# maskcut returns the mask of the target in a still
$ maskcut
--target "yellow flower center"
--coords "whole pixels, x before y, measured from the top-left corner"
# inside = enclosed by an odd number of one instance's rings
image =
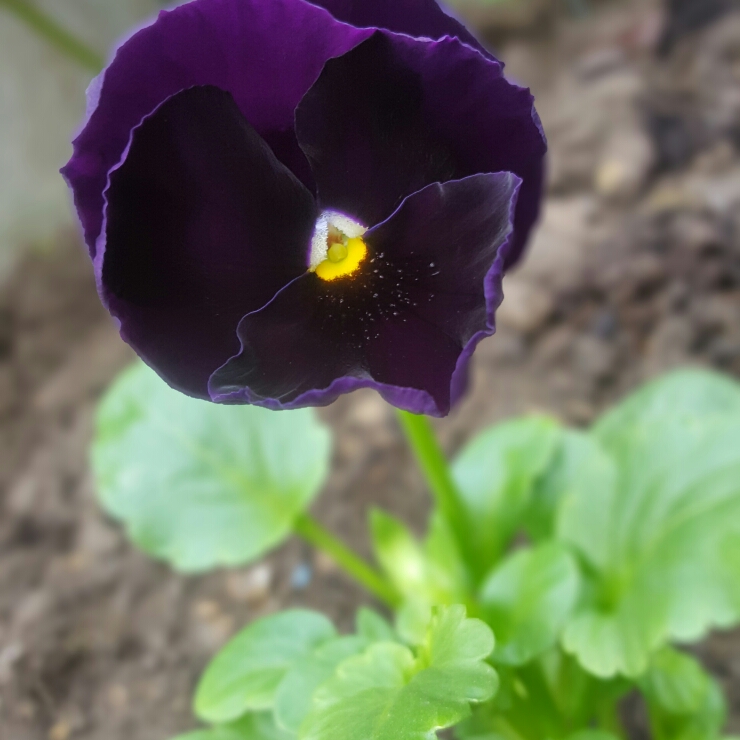
[[[324,211],[318,218],[312,239],[309,269],[322,280],[330,281],[351,275],[358,269],[368,253],[368,249],[362,237],[367,231],[366,227],[346,215],[332,211]]]
[[[334,243],[327,251],[327,258],[315,267],[315,271],[318,277],[326,281],[330,281],[350,275],[356,271],[367,255],[367,247],[361,237],[354,237],[341,242]]]

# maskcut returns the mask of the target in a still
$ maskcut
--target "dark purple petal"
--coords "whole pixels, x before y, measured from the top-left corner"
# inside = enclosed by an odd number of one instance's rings
[[[478,340],[494,332],[493,314],[501,299],[501,282],[520,179],[509,173],[476,175],[463,180],[430,186],[410,196],[390,219],[367,233],[368,257],[356,274],[344,279],[324,283],[312,272],[287,285],[267,306],[245,317],[238,328],[243,350],[212,375],[209,387],[212,399],[220,402],[255,403],[272,408],[292,408],[330,403],[340,394],[361,387],[375,387],[390,403],[422,414],[445,415],[465,388],[467,362]]]
[[[530,93],[504,80],[501,66],[454,39],[426,41],[378,31],[372,37],[341,57],[329,61],[315,85],[305,96],[296,112],[296,129],[300,143],[309,160],[316,179],[320,206],[341,211],[372,227],[390,216],[406,196],[432,183],[464,178],[474,174],[506,171],[515,173],[523,182],[515,220],[515,234],[508,264],[515,262],[538,213],[545,143]]]
[[[493,327],[494,313],[501,300],[501,272],[488,274],[497,257],[505,261],[510,246],[506,242],[512,230],[511,218],[522,180],[510,172],[471,176],[459,181],[431,185],[407,198],[393,216],[366,234],[365,241],[374,253],[383,255],[381,272],[404,298],[403,307],[438,328],[461,344],[467,344],[477,332]]]
[[[436,326],[428,322],[411,310],[387,318],[379,328],[379,336],[368,342],[366,350],[371,375],[378,382],[391,387],[408,388],[425,391],[424,405],[410,410],[435,416],[443,416],[449,413],[451,404],[450,395],[451,381],[461,349],[460,345],[455,338],[447,335]]]
[[[96,267],[101,295],[112,314],[120,321],[122,337],[173,386],[193,396],[206,397],[209,375],[239,349],[235,330],[241,317],[267,303],[282,287],[306,270],[307,251],[317,214],[313,197],[294,175],[277,160],[266,143],[245,120],[230,94],[213,87],[194,87],[168,99],[136,129],[123,164],[111,174],[103,238],[99,239]]]
[[[407,199],[392,217],[366,234],[366,242],[373,253],[384,254],[386,265],[382,268],[394,290],[392,320],[383,325],[377,337],[367,345],[368,367],[374,379],[390,385],[422,387],[432,396],[440,414],[446,414],[466,388],[467,363],[478,341],[495,332],[494,314],[503,297],[501,283],[509,250],[513,216],[522,181],[512,172],[472,176],[459,181],[431,185]],[[401,332],[405,320],[416,325],[413,342]],[[417,383],[407,382],[411,373]],[[428,331],[420,331],[423,323]]]
[[[213,400],[254,403],[276,408],[293,407],[298,396],[315,389],[326,389],[336,379],[347,375],[362,376],[363,343],[353,314],[344,314],[338,298],[332,292],[337,286],[330,286],[312,272],[308,272],[280,291],[268,305],[244,318],[239,326],[239,336],[242,341],[242,352],[215,372],[208,386]]]
[[[467,30],[463,24],[446,13],[435,0],[308,0],[314,4],[326,8],[336,18],[357,27],[382,29],[419,38],[439,39],[445,36],[454,37],[490,56],[473,35]]]
[[[270,145],[276,156],[311,188],[311,175],[293,134],[293,118],[296,105],[316,79],[327,59],[345,53],[370,34],[336,21],[327,11],[301,0],[195,0],[169,11],[162,11],[155,23],[137,32],[120,47],[101,80],[91,87],[91,113],[83,130],[74,143],[74,155],[62,172],[74,190],[76,204],[92,255],[102,225],[103,195],[109,170],[119,163],[133,128],[167,98],[177,92],[196,85],[214,85],[231,93],[243,115]]]

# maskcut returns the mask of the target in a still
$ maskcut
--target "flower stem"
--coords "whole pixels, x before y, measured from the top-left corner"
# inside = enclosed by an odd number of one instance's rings
[[[400,598],[393,586],[376,570],[346,546],[308,514],[304,513],[298,517],[294,524],[294,532],[314,547],[327,553],[343,570],[354,578],[372,594],[392,608],[398,607],[400,603]]]
[[[97,74],[104,67],[104,60],[100,55],[59,25],[56,20],[49,16],[29,0],[0,0],[0,8],[5,8],[26,24],[37,34],[71,59]]]
[[[398,414],[400,422],[425,477],[431,492],[442,515],[449,524],[457,542],[460,553],[468,563],[472,557],[469,545],[470,540],[467,522],[467,517],[458,489],[451,476],[448,463],[427,417],[400,410]]]

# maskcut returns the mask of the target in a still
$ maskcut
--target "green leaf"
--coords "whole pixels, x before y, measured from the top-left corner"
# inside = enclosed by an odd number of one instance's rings
[[[611,508],[617,505],[618,468],[615,461],[593,436],[580,432],[569,431],[564,438],[562,464],[549,481],[552,495],[558,498],[556,530],[559,538],[575,546],[591,567],[598,570],[607,568],[611,559],[613,513]],[[610,536],[594,537],[594,530],[602,534],[609,532]]]
[[[230,640],[211,662],[202,677],[195,695],[195,712],[203,720],[218,723],[234,720],[251,711],[271,708],[279,685],[289,670],[318,646],[335,637],[336,633],[332,624],[323,615],[303,610],[290,610],[255,621]]]
[[[664,426],[667,414],[687,420],[713,415],[740,415],[740,393],[737,382],[727,376],[707,370],[689,369],[675,371],[645,385],[607,413],[595,425],[593,431],[606,447],[612,449],[624,444],[631,446],[628,438],[630,429],[656,423]]]
[[[402,641],[411,646],[418,645],[424,642],[429,622],[430,606],[422,599],[409,599],[397,610],[395,625],[397,634]]]
[[[356,630],[359,636],[363,637],[372,642],[381,641],[394,641],[396,636],[392,626],[382,617],[372,610],[362,606],[358,611],[356,617]]]
[[[470,590],[470,574],[461,555],[449,524],[438,510],[432,514],[426,539],[423,546],[427,567],[430,599],[432,604],[449,604],[467,602]]]
[[[579,572],[573,557],[561,543],[549,542],[532,549],[520,550],[507,558],[493,571],[482,587],[479,598],[488,622],[496,635],[497,643],[493,658],[495,662],[513,665],[520,665],[528,662],[557,643],[560,633],[572,611],[579,594]]]
[[[486,701],[494,694],[497,683],[496,674],[485,661],[494,646],[493,636],[489,628],[478,620],[465,618],[464,606],[436,607],[428,619],[423,642],[413,651],[396,643],[375,643],[364,652],[341,663],[333,676],[315,692],[312,710],[301,728],[300,737],[306,740],[428,740],[435,737],[436,730],[451,726],[470,714],[470,702]]]
[[[183,735],[179,735],[172,740],[244,740],[243,736],[234,730],[227,727],[214,728],[198,730]]]
[[[454,542],[444,521],[439,514],[433,516],[427,541],[422,544],[410,533],[403,523],[381,510],[375,509],[371,511],[370,521],[371,539],[376,559],[397,589],[408,600],[415,600],[428,609],[433,604],[448,604],[463,600],[466,575],[460,562]]]
[[[721,691],[711,678],[693,657],[670,648],[664,648],[653,656],[648,670],[638,681],[647,703],[653,736],[658,740],[717,740],[725,720],[726,711]]]
[[[497,694],[493,700],[473,708],[472,715],[454,728],[455,736],[462,740],[502,738],[509,740],[517,740],[525,738],[556,738],[562,736],[564,719],[559,713],[549,694],[535,663],[522,668],[513,669],[507,666],[497,667],[500,683]]]
[[[652,657],[649,669],[639,680],[640,687],[649,703],[670,714],[678,715],[695,713],[702,705],[709,689],[710,679],[701,666],[693,657],[670,648],[663,648]]]
[[[272,712],[260,712],[248,715],[236,722],[223,726],[200,730],[179,736],[173,740],[291,740],[294,736],[279,729],[275,723]]]
[[[619,740],[619,738],[611,733],[599,730],[590,729],[586,729],[577,732],[569,736],[566,740]]]
[[[710,626],[731,626],[740,616],[740,581],[736,576],[740,528],[740,386],[710,372],[689,371],[675,373],[642,389],[598,423],[591,434],[614,464],[603,461],[590,465],[590,484],[578,480],[560,502],[559,536],[574,545],[594,568],[592,600],[567,626],[562,643],[592,673],[606,678],[617,673],[635,677],[646,670],[651,652],[668,640],[688,641],[700,638]]]
[[[560,444],[548,467],[538,480],[534,489],[530,506],[526,514],[525,526],[530,537],[537,542],[551,539],[558,530],[558,515],[562,508],[564,496],[588,501],[590,492],[598,487],[614,484],[609,480],[616,475],[614,462],[604,451],[597,441],[584,432],[573,430],[562,430]],[[601,498],[594,496],[595,508],[590,514],[595,517],[603,517],[605,512],[598,507]],[[587,548],[592,543],[586,538]],[[600,556],[596,552],[597,563]],[[582,490],[573,491],[574,487]]]
[[[420,545],[415,538],[401,522],[380,509],[372,509],[370,515],[370,533],[375,556],[379,564],[402,593],[416,592],[420,589],[426,589],[427,576],[425,559]]]
[[[663,714],[656,711],[651,712],[651,722],[656,740],[718,740],[721,736],[721,732],[726,720],[727,710],[722,690],[716,682],[710,679],[708,689],[702,706],[693,714],[681,716],[672,716]]]
[[[347,658],[360,652],[368,646],[369,640],[358,636],[348,636],[335,639],[321,645],[308,655],[297,662],[285,676],[279,685],[275,697],[275,717],[280,726],[293,733],[297,733],[303,720],[310,711],[313,693],[319,686],[332,676],[337,666]]]
[[[452,466],[452,473],[459,489],[468,513],[468,523],[473,547],[479,567],[478,577],[484,576],[500,556],[517,530],[521,527],[523,516],[529,505],[535,483],[547,467],[556,451],[561,432],[556,422],[547,418],[533,417],[509,421],[490,428],[473,439],[456,458]]]
[[[633,682],[620,677],[606,681],[596,681],[592,675],[588,674],[574,657],[556,647],[541,656],[525,669],[540,679],[547,695],[551,697],[558,716],[567,718],[570,727],[586,726],[593,717],[597,707],[609,708],[617,705],[623,697],[634,690]]]
[[[99,405],[92,460],[101,500],[108,513],[124,522],[131,538],[149,554],[166,560],[182,571],[199,571],[221,565],[237,565],[253,560],[289,536],[294,521],[316,495],[327,473],[331,439],[310,410],[275,412],[253,406],[224,406],[195,400],[171,389],[142,363],[123,373]]]

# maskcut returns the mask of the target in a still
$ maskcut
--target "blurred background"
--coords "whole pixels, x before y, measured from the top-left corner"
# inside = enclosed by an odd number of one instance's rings
[[[364,596],[324,558],[291,541],[258,566],[184,579],[136,552],[96,505],[87,459],[95,401],[118,371],[134,358],[99,305],[66,188],[58,173],[85,109],[84,90],[92,74],[39,38],[9,8],[15,0],[0,0],[0,740],[163,740],[194,725],[189,706],[192,687],[205,661],[247,620],[295,603],[324,610],[346,627]],[[454,9],[506,63],[509,77],[533,89],[550,143],[549,178],[543,214],[525,264],[505,280],[506,299],[498,316],[499,332],[476,353],[471,394],[437,429],[451,454],[475,431],[497,419],[529,411],[545,411],[571,424],[587,425],[604,407],[644,380],[682,364],[706,365],[740,376],[740,3],[730,0],[455,0]],[[376,502],[421,529],[427,506],[422,484],[389,408],[370,392],[359,392],[320,412],[336,432],[333,472],[315,513],[326,525],[367,554],[366,510]],[[156,0],[37,0],[36,4],[104,57],[117,37],[156,10]],[[730,732],[740,733],[740,633],[715,634],[697,652],[724,685],[732,708]],[[647,736],[642,709],[625,706],[634,739]]]

